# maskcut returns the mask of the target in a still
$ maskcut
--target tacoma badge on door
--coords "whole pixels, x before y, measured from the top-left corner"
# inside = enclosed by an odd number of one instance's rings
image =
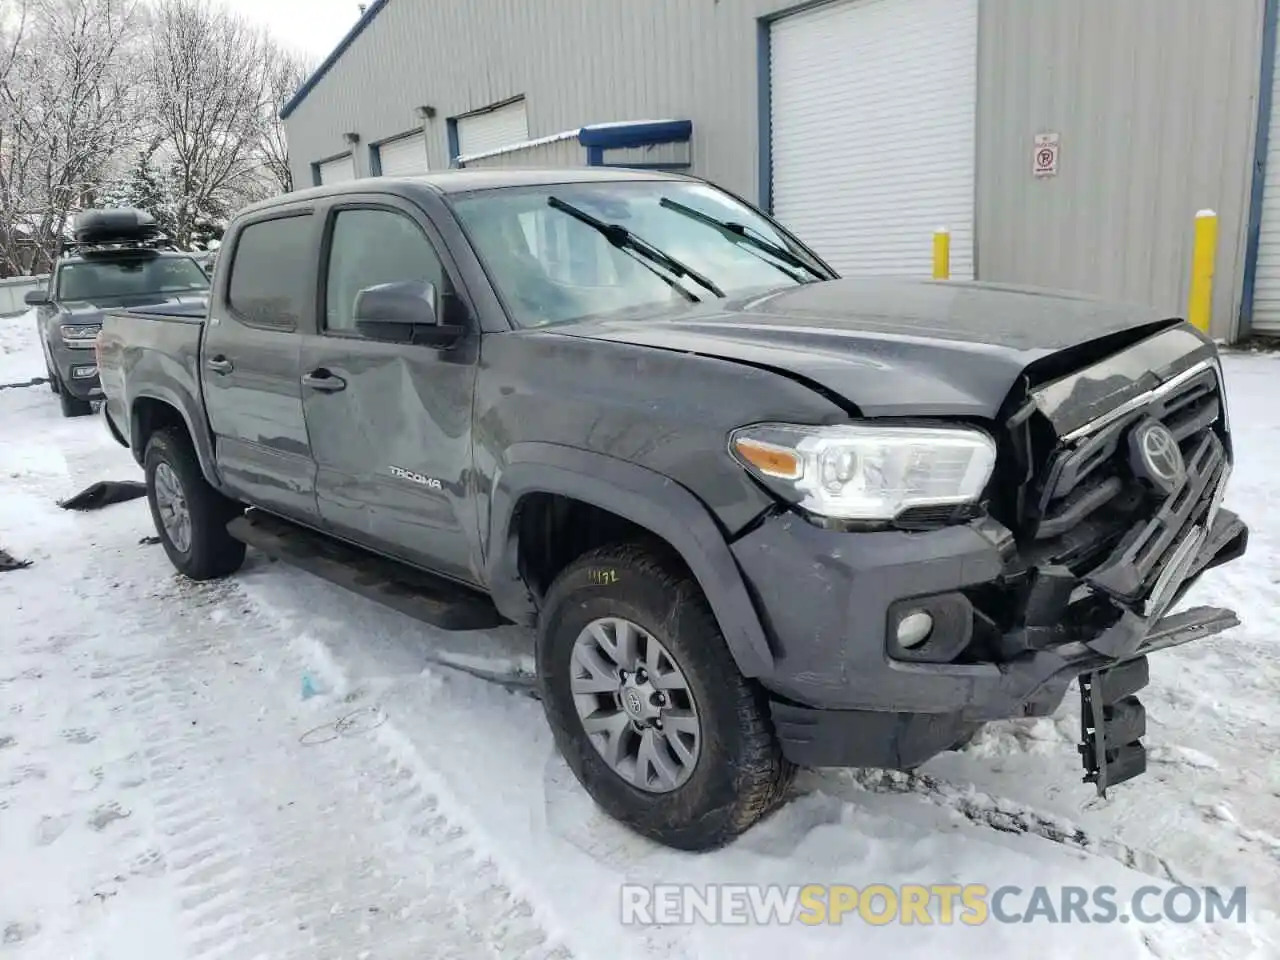
[[[389,467],[390,473],[397,478],[402,479],[437,490],[442,490],[442,485],[439,480],[406,470],[397,466],[393,465]]]

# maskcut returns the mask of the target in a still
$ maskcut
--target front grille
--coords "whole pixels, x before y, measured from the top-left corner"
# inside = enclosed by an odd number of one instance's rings
[[[1227,461],[1226,437],[1221,415],[1221,387],[1214,364],[1194,367],[1139,403],[1126,405],[1055,442],[1044,453],[1033,457],[1017,523],[1025,554],[1037,565],[1051,564],[1067,568],[1073,574],[1125,602],[1137,602],[1151,589],[1165,560],[1195,523],[1203,522]],[[1179,445],[1186,468],[1186,480],[1169,494],[1136,474],[1130,452],[1130,437],[1135,428],[1151,419],[1166,426]]]

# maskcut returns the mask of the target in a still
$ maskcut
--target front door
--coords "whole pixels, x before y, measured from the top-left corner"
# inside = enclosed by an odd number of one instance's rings
[[[273,212],[270,218],[248,223],[231,242],[229,277],[218,280],[226,288],[214,297],[199,360],[207,414],[215,440],[217,469],[233,490],[252,503],[312,524],[317,522],[314,483],[315,468],[308,446],[300,380],[301,326],[314,309],[317,240],[314,216],[308,212],[285,215]]]
[[[470,418],[479,338],[474,326],[463,341],[448,349],[367,339],[355,330],[354,304],[359,291],[378,284],[414,280],[435,283],[449,322],[466,322],[457,315],[464,311],[430,223],[413,207],[388,198],[354,199],[330,211],[326,251],[322,256],[324,278],[319,331],[303,341],[303,401],[311,448],[317,466],[316,489],[320,515],[337,533],[380,551],[463,581],[478,582],[479,561],[471,555],[476,523],[472,497],[467,488],[470,471]]]

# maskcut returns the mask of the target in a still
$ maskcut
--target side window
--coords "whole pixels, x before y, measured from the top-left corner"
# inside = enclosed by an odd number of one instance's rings
[[[228,294],[228,306],[243,320],[251,324],[282,329],[294,329],[301,320],[312,254],[310,215],[281,218],[250,224],[241,231],[234,250]]]
[[[326,330],[344,333],[355,333],[354,308],[357,294],[365,288],[390,282],[419,281],[433,283],[441,295],[445,294],[443,267],[435,250],[418,225],[406,216],[391,210],[342,210],[336,216],[330,248],[326,289]]]

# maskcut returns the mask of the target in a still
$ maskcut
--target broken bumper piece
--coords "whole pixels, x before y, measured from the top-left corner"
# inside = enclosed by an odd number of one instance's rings
[[[835,709],[806,705],[778,697],[771,701],[772,716],[787,757],[805,766],[868,766],[908,769],[951,747],[986,720],[1049,715],[1058,706],[1071,683],[1079,678],[1084,699],[1084,743],[1081,748],[1087,781],[1096,783],[1100,791],[1143,772],[1146,761],[1139,742],[1145,730],[1145,713],[1134,695],[1148,683],[1147,655],[1231,629],[1240,623],[1234,612],[1223,608],[1199,607],[1150,619],[1127,609],[1112,625],[1092,639],[1067,642],[998,664],[894,664],[892,668],[925,682],[943,675],[964,681],[948,688],[951,698],[926,703],[896,696],[889,709]],[[1248,528],[1233,514],[1223,509],[1181,573],[1181,582],[1170,589],[1163,609],[1175,604],[1203,571],[1243,555],[1247,546]]]

